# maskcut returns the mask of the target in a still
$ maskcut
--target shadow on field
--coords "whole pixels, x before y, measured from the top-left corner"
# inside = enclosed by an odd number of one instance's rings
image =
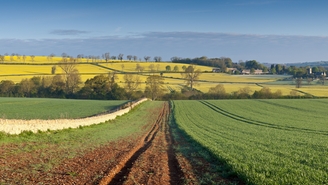
[[[233,170],[229,164],[227,164],[225,160],[219,157],[212,153],[209,149],[205,147],[195,140],[190,136],[182,129],[179,126],[175,121],[173,113],[171,111],[169,124],[170,128],[170,132],[173,138],[174,149],[177,155],[177,157],[181,162],[181,158],[185,158],[191,164],[191,169],[187,167],[182,169],[184,174],[187,174],[184,184],[236,184],[240,185],[246,184],[244,179],[248,179],[242,174],[239,174]],[[188,180],[188,177],[195,175],[196,183],[192,178]],[[254,183],[246,183],[251,185]],[[192,173],[189,172],[192,171]]]

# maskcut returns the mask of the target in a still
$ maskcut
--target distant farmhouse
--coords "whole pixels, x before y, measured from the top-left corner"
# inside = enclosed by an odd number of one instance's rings
[[[236,68],[226,68],[226,72],[230,73],[234,73],[239,70]]]
[[[313,74],[312,69],[313,68],[308,68],[307,71],[309,75],[312,74],[317,78],[321,76],[326,76],[326,72],[314,72]]]
[[[228,73],[236,74],[236,72],[240,72],[237,68],[226,68],[226,70],[224,71],[221,70],[221,68],[212,68],[212,72],[215,73],[225,72]],[[253,74],[256,75],[267,74],[262,71],[264,70],[257,69],[253,71],[255,72],[251,73],[251,70],[247,69],[245,69],[241,71],[241,75],[242,74],[247,75]]]

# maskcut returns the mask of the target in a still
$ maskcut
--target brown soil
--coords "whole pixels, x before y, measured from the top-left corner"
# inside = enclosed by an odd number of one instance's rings
[[[180,167],[176,159],[171,143],[171,137],[167,126],[169,111],[169,107],[166,102],[153,128],[145,138],[137,145],[135,149],[131,151],[130,157],[126,160],[122,162],[115,172],[113,171],[99,183],[102,184],[108,184],[112,185],[127,184],[162,184],[160,185],[169,184],[183,184],[183,175]]]

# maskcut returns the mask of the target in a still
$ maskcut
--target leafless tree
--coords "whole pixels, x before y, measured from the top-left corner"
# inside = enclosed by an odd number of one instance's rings
[[[136,69],[135,70],[139,72],[143,72],[144,68],[145,67],[143,67],[139,64],[137,62],[136,67]]]
[[[122,71],[123,73],[125,65],[123,64],[121,64]]]
[[[65,89],[67,93],[74,93],[78,86],[81,82],[81,78],[77,69],[76,68],[76,60],[72,57],[70,57],[68,61],[65,57],[60,63],[59,66],[62,70],[64,72],[65,82]]]
[[[187,86],[190,86],[190,89],[193,90],[194,85],[196,85],[200,75],[201,75],[201,71],[194,66],[195,65],[191,65],[187,67],[183,73],[181,73],[181,74],[185,81]]]
[[[135,61],[139,58],[137,56],[133,56],[133,60]]]
[[[149,56],[144,56],[145,61],[147,62],[151,57]]]
[[[119,59],[117,60],[121,60],[122,62],[124,54],[119,54],[117,58]]]
[[[116,60],[116,56],[112,56],[111,58],[112,60]]]
[[[134,57],[131,55],[127,55],[127,59],[130,60]]]
[[[34,62],[34,60],[35,56],[33,55],[30,56],[32,62]]]
[[[146,83],[147,84],[145,90],[145,94],[153,100],[155,100],[162,94],[164,90],[163,88],[164,80],[161,76],[156,75],[152,75],[147,78]]]
[[[154,64],[150,64],[148,67],[150,71],[150,72],[154,72],[155,70],[155,65]]]
[[[110,59],[110,53],[108,52],[104,54],[104,57],[107,63]]]
[[[66,83],[66,92],[69,93],[73,93],[77,92],[78,88],[79,90],[79,86],[81,83],[81,77],[77,69],[75,69],[67,76]]]
[[[155,56],[154,59],[155,62],[161,62],[162,58],[159,56]]]
[[[109,84],[112,89],[114,85],[117,79],[118,79],[117,74],[115,71],[114,72],[110,72],[108,73],[109,83]]]
[[[125,83],[124,87],[127,93],[127,98],[130,99],[131,99],[131,98],[133,94],[133,92],[137,90],[139,86],[141,81],[139,75],[129,74],[131,73],[127,73],[124,75],[124,79]]]
[[[160,64],[156,64],[156,69],[158,72],[160,68]]]
[[[23,55],[22,58],[23,62],[27,61],[26,60],[26,55]]]
[[[304,80],[300,77],[295,79],[296,87],[296,88],[300,88],[302,83],[302,80]]]
[[[66,53],[62,53],[61,57],[62,55],[62,62],[66,62],[67,60],[68,55]]]
[[[82,62],[82,55],[80,54],[77,55],[77,60],[78,62]]]

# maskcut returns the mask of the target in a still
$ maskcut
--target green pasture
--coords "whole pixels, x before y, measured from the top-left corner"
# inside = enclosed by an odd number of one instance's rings
[[[95,100],[73,100],[59,99],[37,98],[0,98],[0,118],[13,119],[52,119],[75,118],[81,118],[90,116],[111,110],[127,102],[123,100],[116,101]]]

